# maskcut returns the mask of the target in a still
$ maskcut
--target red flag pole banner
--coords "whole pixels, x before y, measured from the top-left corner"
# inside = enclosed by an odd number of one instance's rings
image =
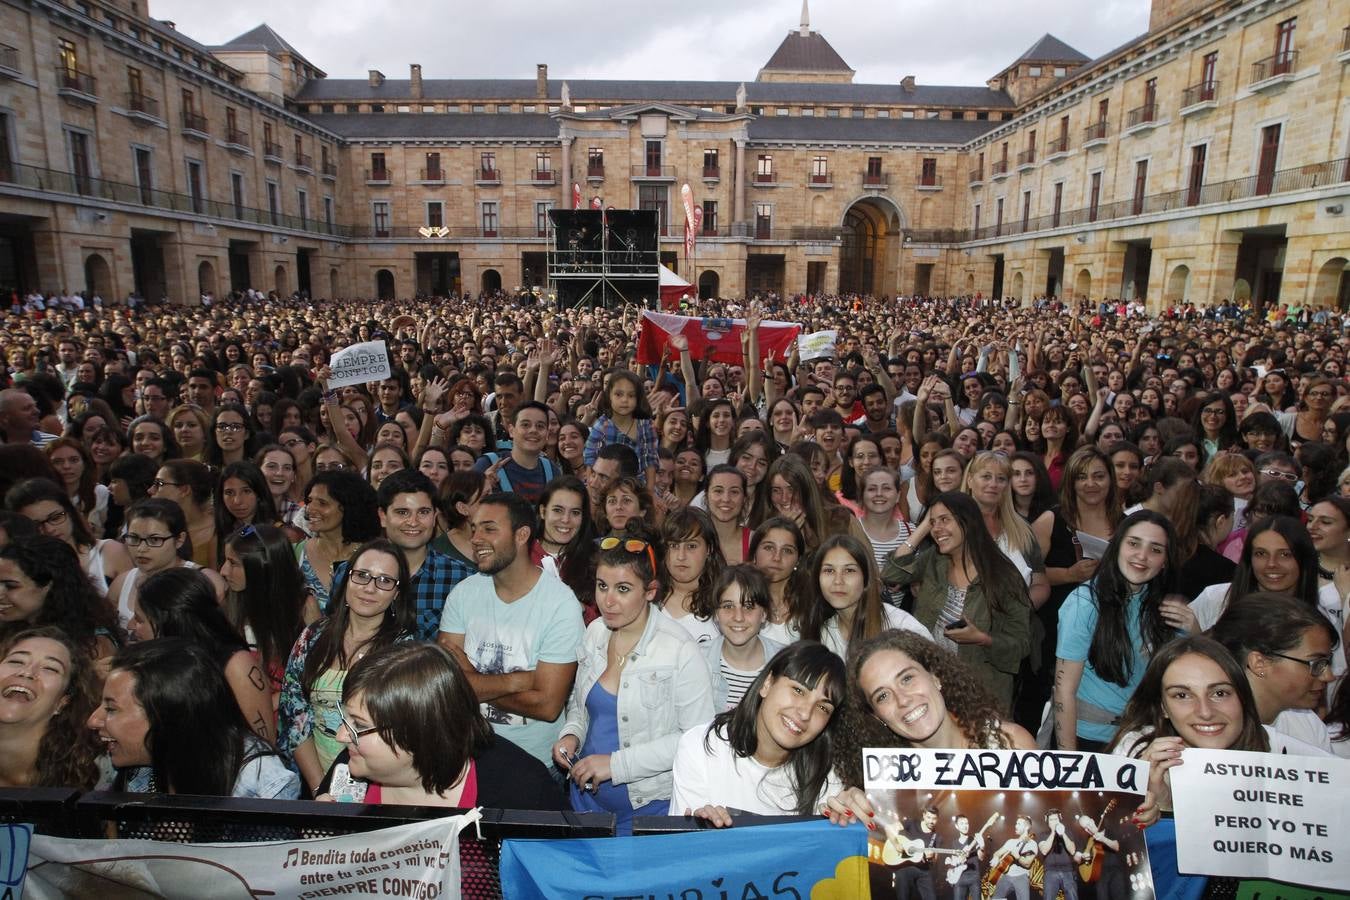
[[[591,209],[599,211],[603,209],[603,200],[598,196],[594,196],[591,201]]]
[[[712,347],[712,360],[737,364],[742,361],[740,337],[746,326],[745,319],[697,318],[661,312],[643,311],[641,319],[637,350],[637,363],[654,364],[659,362],[672,334],[682,334],[687,338],[691,355],[695,359],[705,358],[706,350]],[[801,324],[765,320],[759,328],[759,359],[750,363],[757,366],[771,350],[779,360],[790,356],[790,347],[801,331]]]
[[[691,188],[687,182],[682,185],[680,193],[682,203],[685,213],[685,224],[684,233],[685,255],[686,264],[691,278],[695,277],[693,272],[694,232],[695,223],[694,216],[694,207]]]
[[[572,190],[573,210],[580,209],[582,206],[582,193],[579,183],[574,183]]]
[[[697,242],[704,218],[703,210],[701,206],[695,206],[693,213],[693,226],[691,230],[690,248],[693,256],[693,263],[691,267],[691,277],[696,285],[698,282],[697,261]]]
[[[665,266],[659,265],[659,283],[660,305],[661,310],[676,312],[680,309],[681,297],[692,293],[692,285]]]
[[[687,220],[684,224],[684,243],[685,259],[687,267],[692,275],[693,262],[694,240],[693,230],[690,223]]]

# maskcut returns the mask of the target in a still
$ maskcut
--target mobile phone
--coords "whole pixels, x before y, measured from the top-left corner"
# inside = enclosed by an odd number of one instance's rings
[[[967,627],[968,624],[964,618],[955,621],[945,626],[945,630],[953,630]]]

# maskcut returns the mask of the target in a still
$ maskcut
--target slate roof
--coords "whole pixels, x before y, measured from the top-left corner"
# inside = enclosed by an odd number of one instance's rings
[[[559,131],[558,122],[545,114],[395,114],[309,114],[304,117],[320,127],[349,139],[376,139],[387,140],[443,138],[451,139],[534,138],[557,138]]]
[[[794,30],[788,34],[762,69],[772,71],[853,73],[853,71],[822,35],[816,31],[802,34],[800,30]]]
[[[1023,62],[1032,61],[1085,63],[1089,61],[1088,57],[1065,43],[1053,35],[1046,33],[1014,61],[1013,65]]]
[[[980,86],[917,85],[911,94],[898,84],[865,84],[766,82],[745,81],[748,103],[761,105],[795,102],[885,105],[920,107],[948,107],[1010,109],[1016,106],[1007,92]],[[734,105],[738,81],[636,81],[568,78],[572,103],[585,105],[600,102],[620,104],[654,101],[686,105]],[[469,102],[494,100],[547,103],[559,101],[563,78],[549,78],[547,100],[536,100],[536,82],[532,79],[423,79],[422,102],[446,101]],[[413,102],[408,79],[386,79],[382,85],[372,87],[366,78],[327,78],[308,81],[294,98],[299,103],[344,101],[367,102]]]
[[[262,50],[272,54],[289,54],[307,60],[304,55],[290,44],[267,24],[263,23],[253,29],[214,49],[227,51],[234,50]]]
[[[198,42],[182,32],[167,24],[165,20],[158,20],[151,18],[146,21],[152,29],[165,37],[184,44],[207,57],[211,57],[212,49]]]
[[[748,132],[751,142],[834,141],[888,143],[940,143],[963,144],[1000,125],[998,121],[922,119],[869,119],[802,117],[763,117],[749,123]]]

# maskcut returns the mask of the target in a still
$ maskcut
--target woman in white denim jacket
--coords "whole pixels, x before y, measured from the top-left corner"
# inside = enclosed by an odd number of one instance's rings
[[[707,665],[699,648],[680,625],[660,615],[652,604],[657,592],[654,551],[646,542],[633,538],[605,538],[597,558],[596,599],[600,617],[589,625],[580,650],[578,670],[560,738],[553,747],[553,759],[569,773],[572,807],[579,811],[612,812],[620,832],[631,831],[631,817],[636,814],[664,815],[672,792],[672,766],[682,732],[711,718],[713,707]]]

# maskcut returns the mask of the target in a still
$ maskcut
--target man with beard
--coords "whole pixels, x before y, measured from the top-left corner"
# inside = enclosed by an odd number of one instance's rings
[[[498,491],[482,498],[471,522],[471,545],[478,572],[457,585],[448,598],[441,617],[439,643],[453,654],[470,682],[493,730],[551,766],[551,748],[561,730],[561,717],[577,667],[577,651],[584,633],[581,606],[571,589],[530,561],[530,550],[537,526],[534,508],[518,495]]]

